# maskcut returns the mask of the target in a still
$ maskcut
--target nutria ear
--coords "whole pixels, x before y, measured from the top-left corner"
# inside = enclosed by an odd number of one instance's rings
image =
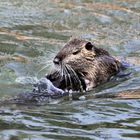
[[[89,43],[86,43],[85,48],[90,51],[91,49],[92,51],[94,46],[91,42],[87,42]]]

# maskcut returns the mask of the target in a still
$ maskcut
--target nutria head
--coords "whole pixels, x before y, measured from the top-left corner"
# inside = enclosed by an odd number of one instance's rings
[[[83,40],[78,39],[74,39],[70,41],[58,52],[58,53],[55,57],[53,61],[56,66],[61,66],[61,69],[63,65],[67,65],[71,67],[73,69],[77,71],[80,70],[88,69],[88,68],[95,58],[97,56],[104,54],[108,55],[110,54],[106,51],[101,49],[96,48],[91,42]]]
[[[81,85],[81,81],[84,81],[84,83],[88,84],[92,87],[96,86],[99,83],[101,83],[101,81],[106,81],[108,78],[110,76],[114,73],[112,72],[116,72],[117,67],[115,63],[116,63],[114,58],[110,56],[108,52],[100,48],[95,47],[91,42],[84,40],[76,39],[72,39],[74,40],[69,41],[58,53],[55,57],[53,61],[55,65],[60,73],[60,74],[66,82],[69,81],[69,83],[72,83],[72,81],[78,81],[79,85]]]

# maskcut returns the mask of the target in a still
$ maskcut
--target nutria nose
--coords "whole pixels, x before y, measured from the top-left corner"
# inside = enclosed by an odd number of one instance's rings
[[[54,58],[53,62],[55,62],[53,63],[59,65],[60,63],[60,59],[58,58]]]

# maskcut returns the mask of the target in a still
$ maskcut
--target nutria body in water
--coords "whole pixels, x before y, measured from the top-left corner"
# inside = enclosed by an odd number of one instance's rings
[[[121,63],[109,54],[106,50],[99,48],[95,47],[92,43],[84,40],[77,39],[73,39],[66,44],[55,57],[53,61],[56,67],[56,69],[50,74],[46,75],[46,78],[44,78],[40,80],[35,84],[33,89],[31,92],[23,93],[20,94],[15,97],[6,100],[0,101],[0,104],[9,104],[13,103],[20,104],[30,104],[34,103],[39,105],[48,102],[49,102],[50,97],[52,99],[56,99],[69,95],[70,92],[64,91],[65,90],[71,90],[73,95],[77,93],[73,92],[74,91],[87,91],[91,90],[95,87],[109,80],[112,76],[116,76],[120,73],[122,74],[119,76],[126,76],[130,74],[127,74],[121,73],[122,67],[126,68],[123,63]],[[120,97],[118,98],[125,96],[126,98],[133,97],[126,93],[120,93],[122,94],[118,94],[112,95],[113,94],[105,95],[107,94],[96,95],[93,97],[98,98],[112,98]],[[139,94],[138,96],[134,96],[139,98]]]
[[[87,90],[85,91],[91,90],[98,85],[99,85],[109,80],[111,76],[113,76],[120,72],[121,67],[121,63],[109,54],[106,50],[99,48],[95,47],[92,43],[84,40],[78,39],[74,39],[70,41],[58,52],[53,61],[56,67],[56,70],[50,74],[46,76],[55,86],[61,89],[66,90],[64,89],[71,90]]]

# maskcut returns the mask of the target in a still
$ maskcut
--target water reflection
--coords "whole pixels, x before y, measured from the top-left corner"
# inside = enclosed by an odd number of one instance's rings
[[[40,78],[53,66],[51,61],[59,49],[68,41],[71,36],[75,37],[80,36],[85,39],[93,41],[98,47],[102,47],[108,50],[112,54],[122,59],[125,59],[132,64],[132,68],[133,74],[126,79],[119,80],[115,83],[110,82],[97,88],[86,96],[85,100],[75,100],[71,101],[67,100],[57,101],[45,106],[38,107],[34,106],[16,106],[16,105],[0,107],[0,139],[30,139],[34,140],[39,139],[43,140],[62,139],[84,140],[99,139],[115,139],[119,140],[128,139],[139,139],[140,135],[139,136],[140,115],[139,111],[140,101],[138,100],[97,99],[92,98],[93,93],[108,93],[124,91],[128,89],[140,89],[140,51],[139,53],[140,39],[140,4],[138,0],[109,1],[83,0],[74,1],[50,0],[46,1],[40,0],[35,1],[1,0],[0,5],[0,89],[0,96],[2,97],[15,95],[20,92],[27,90],[30,90],[31,86],[27,84],[34,82],[36,77]],[[41,69],[45,67],[47,69]]]

